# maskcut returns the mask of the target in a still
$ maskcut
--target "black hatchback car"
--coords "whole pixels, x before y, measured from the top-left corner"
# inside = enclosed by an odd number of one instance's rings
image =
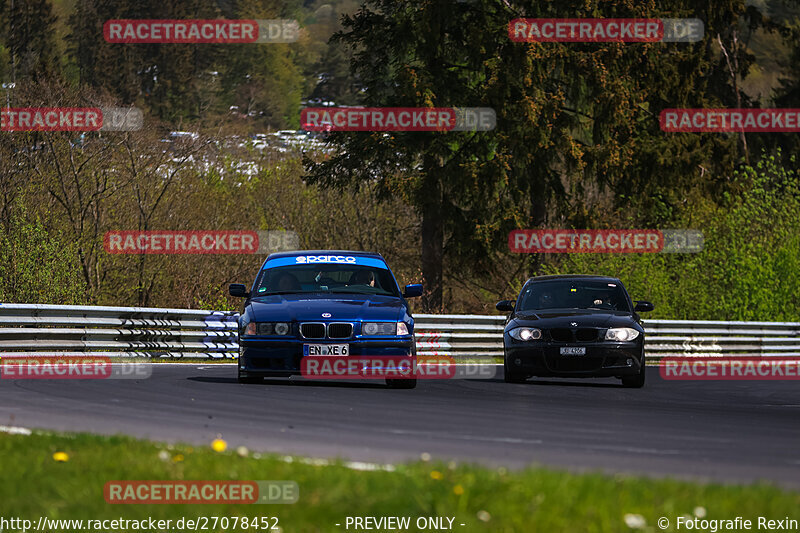
[[[620,280],[611,277],[576,275],[563,276],[541,276],[528,279],[515,302],[507,300],[496,303],[497,310],[511,312],[504,329],[504,366],[506,382],[519,383],[533,376],[578,377],[619,377],[625,387],[639,388],[644,386],[645,378],[644,330],[638,312],[651,311],[654,307],[652,303],[644,301],[633,302]]]

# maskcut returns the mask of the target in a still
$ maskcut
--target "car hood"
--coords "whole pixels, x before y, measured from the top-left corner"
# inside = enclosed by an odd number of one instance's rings
[[[568,327],[589,328],[628,327],[635,322],[631,314],[626,312],[571,309],[567,310],[557,310],[530,311],[523,311],[516,314],[512,320],[515,324],[530,326],[542,329]],[[577,323],[577,326],[572,326],[571,323]]]
[[[406,313],[406,305],[401,298],[388,296],[339,294],[301,294],[297,295],[276,295],[253,298],[249,304],[251,314],[256,322],[295,321],[356,321],[360,320],[397,321],[403,320]],[[331,317],[322,317],[322,313],[330,313]]]

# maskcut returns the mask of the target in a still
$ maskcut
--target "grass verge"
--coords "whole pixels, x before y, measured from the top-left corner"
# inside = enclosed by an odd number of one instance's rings
[[[677,516],[699,514],[708,519],[732,519],[739,516],[756,521],[759,515],[774,519],[797,516],[800,494],[766,485],[730,486],[596,474],[574,474],[538,468],[516,471],[422,461],[396,466],[393,471],[363,471],[337,461],[324,465],[238,450],[214,451],[210,446],[168,445],[124,437],[39,433],[28,435],[0,434],[0,470],[4,482],[0,486],[0,518],[20,517],[35,522],[43,515],[51,519],[171,519],[204,517],[278,517],[278,526],[285,532],[345,531],[346,516],[410,516],[412,525],[407,531],[418,531],[413,521],[426,516],[454,517],[453,531],[554,532],[598,532],[663,531],[657,525],[658,518],[667,516],[671,525],[664,531],[674,531]],[[300,488],[299,502],[291,505],[111,505],[103,499],[103,486],[110,480],[295,480]],[[67,455],[64,462],[53,459],[58,451]]]

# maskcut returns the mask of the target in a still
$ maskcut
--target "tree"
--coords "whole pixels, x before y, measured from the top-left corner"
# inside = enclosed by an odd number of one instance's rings
[[[55,42],[55,26],[56,20],[50,0],[0,0],[0,35],[10,62],[11,77],[15,80],[36,79],[46,79],[60,74]]]

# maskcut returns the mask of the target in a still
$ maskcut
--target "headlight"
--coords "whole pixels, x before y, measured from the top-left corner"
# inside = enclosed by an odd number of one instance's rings
[[[290,334],[290,327],[288,323],[282,322],[273,323],[269,322],[265,323],[249,322],[245,330],[244,335],[248,336],[255,335],[273,335],[284,336]]]
[[[624,342],[631,341],[635,339],[639,336],[639,331],[635,329],[631,328],[612,328],[607,330],[605,340],[609,340],[619,342]]]
[[[393,322],[392,323],[384,322],[364,322],[362,325],[362,334],[368,336],[393,335],[398,335],[398,324]]]
[[[519,327],[513,329],[509,331],[509,334],[512,338],[523,341],[536,340],[541,338],[542,334],[540,329],[523,327]]]

